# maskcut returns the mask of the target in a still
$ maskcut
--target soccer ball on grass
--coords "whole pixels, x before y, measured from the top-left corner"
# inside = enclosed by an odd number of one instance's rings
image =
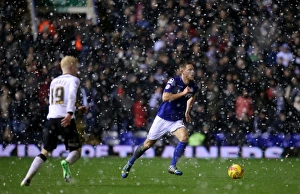
[[[228,169],[228,174],[230,178],[234,179],[238,179],[243,177],[244,171],[243,167],[241,165],[237,164],[232,164]]]

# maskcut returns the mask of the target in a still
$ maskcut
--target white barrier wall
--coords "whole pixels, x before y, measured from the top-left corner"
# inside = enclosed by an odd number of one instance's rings
[[[193,147],[187,146],[186,151],[185,149],[184,157],[189,158],[195,157],[196,158],[240,158],[238,157],[247,158],[281,158],[285,148],[275,147],[270,147],[263,150],[258,147],[247,147],[227,146],[223,146],[219,147],[213,146],[208,149],[202,146]],[[82,150],[82,157],[91,158],[97,158],[104,157],[112,155],[116,155],[120,157],[127,157],[131,155],[136,147],[125,145],[121,145],[113,146],[110,151],[110,147],[106,145],[99,145],[95,146],[89,145],[83,145]],[[37,145],[31,144],[26,146],[23,144],[15,145],[17,144],[11,144],[4,147],[1,143],[0,146],[0,157],[9,157],[15,155],[19,157],[34,157],[40,153],[40,149]],[[165,146],[161,153],[158,157],[167,158],[172,158],[175,147],[173,146]],[[52,157],[66,157],[67,153],[63,144],[60,144],[52,153]],[[157,156],[154,149],[150,148],[142,157],[148,158],[152,158]]]

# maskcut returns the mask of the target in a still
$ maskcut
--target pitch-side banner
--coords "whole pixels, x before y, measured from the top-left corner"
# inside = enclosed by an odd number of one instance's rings
[[[201,146],[193,147],[187,146],[184,153],[184,157],[189,158],[219,158],[240,158],[238,157],[247,158],[283,158],[284,148],[276,147],[269,147],[263,150],[258,147],[248,147],[226,146],[222,146],[220,147],[214,146],[207,148]],[[82,150],[82,157],[91,158],[97,158],[109,156],[114,155],[114,156],[125,157],[131,156],[133,152],[138,146],[118,145],[112,147],[105,145],[83,145]],[[40,147],[34,144],[25,145],[23,144],[12,144],[4,146],[0,143],[0,157],[8,157],[12,156],[25,157],[34,157],[39,154],[41,150]],[[171,158],[173,155],[175,147],[173,146],[165,146],[159,153],[155,151],[155,149],[151,148],[144,153],[143,157],[146,158],[160,157],[165,158]],[[52,157],[66,157],[68,153],[65,149],[65,145],[61,144],[52,152]]]

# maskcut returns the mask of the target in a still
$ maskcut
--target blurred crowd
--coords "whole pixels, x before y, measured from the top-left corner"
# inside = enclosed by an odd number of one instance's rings
[[[196,80],[200,87],[196,102],[191,112],[193,122],[187,125],[191,135],[201,133],[205,140],[198,143],[207,146],[220,144],[220,140],[218,135],[222,135],[221,145],[244,145],[248,143],[247,136],[258,137],[265,135],[281,135],[286,136],[299,133],[300,89],[300,2],[280,0],[231,1],[203,0],[163,0],[119,1],[115,0],[97,1],[98,8],[105,12],[105,23],[101,16],[96,25],[90,17],[76,17],[70,15],[44,14],[37,18],[38,30],[37,39],[32,35],[29,12],[13,12],[13,4],[5,0],[0,0],[0,74],[1,80],[0,119],[1,143],[36,143],[40,141],[47,112],[49,82],[61,73],[59,62],[64,55],[72,55],[79,58],[81,86],[79,93],[81,103],[90,107],[87,115],[82,118],[85,133],[94,135],[100,140],[104,131],[116,131],[120,134],[130,131],[147,131],[161,101],[162,91],[167,80],[178,73],[176,69],[183,60],[190,60],[195,64]]]

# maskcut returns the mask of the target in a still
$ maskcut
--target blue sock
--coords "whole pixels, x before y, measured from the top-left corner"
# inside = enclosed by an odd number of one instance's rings
[[[176,166],[178,160],[182,155],[184,152],[187,145],[187,142],[179,142],[176,147],[174,151],[174,152],[171,164],[169,165]]]
[[[129,159],[128,164],[133,165],[135,161],[137,158],[136,158],[133,156]]]
[[[177,162],[184,152],[186,145],[187,147],[187,142],[180,142],[182,141],[178,142],[178,143],[174,151],[173,158],[171,164],[171,166],[176,166]]]

